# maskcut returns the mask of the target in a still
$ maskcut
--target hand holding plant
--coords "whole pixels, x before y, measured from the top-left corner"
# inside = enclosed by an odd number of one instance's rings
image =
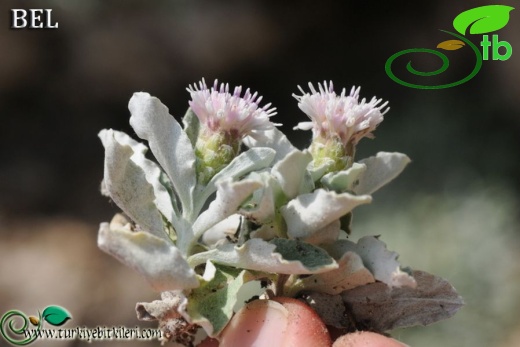
[[[308,150],[297,150],[269,119],[277,113],[270,105],[260,106],[261,97],[237,87],[231,95],[228,85],[216,83],[209,89],[204,81],[187,89],[192,98],[181,127],[160,101],[146,93],[135,93],[130,102],[130,123],[139,137],[147,143],[158,163],[146,158],[147,146],[116,130],[102,130],[99,135],[105,148],[105,162],[102,189],[125,213],[100,226],[98,242],[100,248],[141,273],[161,295],[161,300],[136,305],[138,317],[144,320],[158,320],[166,339],[192,346],[195,334],[201,327],[208,336],[222,339],[232,317],[242,304],[237,298],[248,288],[256,288],[248,299],[262,298],[282,301],[286,298],[297,298],[309,305],[324,324],[344,333],[359,330],[383,332],[399,327],[431,323],[451,316],[462,306],[462,300],[448,282],[427,273],[402,269],[397,260],[397,254],[388,250],[378,236],[361,238],[356,243],[346,239],[351,231],[352,209],[372,201],[371,194],[396,177],[410,161],[405,154],[382,152],[356,163],[355,149],[362,138],[371,136],[389,109],[379,99],[359,100],[360,88],[335,94],[332,82],[318,85],[318,91],[310,84],[310,94],[300,88],[302,95],[295,95],[300,109],[308,115],[310,121],[297,124],[296,129],[312,130],[313,138]]]

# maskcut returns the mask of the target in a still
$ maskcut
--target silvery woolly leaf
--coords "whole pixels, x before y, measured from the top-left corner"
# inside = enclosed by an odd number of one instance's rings
[[[318,245],[323,244],[334,242],[338,239],[341,231],[341,224],[340,220],[334,220],[333,222],[327,225],[306,238],[302,239],[302,241],[312,244]]]
[[[110,224],[106,223],[101,223],[98,235],[98,245],[100,249],[116,258],[124,264],[135,270],[145,277],[155,290],[161,291],[196,288],[199,284],[195,274],[181,254],[180,251],[169,242],[146,232],[139,232],[131,231],[129,227],[121,224],[116,217]]]
[[[323,186],[330,190],[340,193],[341,192],[352,192],[354,187],[358,184],[358,179],[367,169],[366,165],[357,163],[355,163],[349,169],[337,172],[332,172],[325,175],[320,180]]]
[[[143,229],[150,232],[159,237],[167,238],[163,224],[161,212],[175,227],[179,227],[178,219],[172,207],[171,199],[166,189],[159,181],[161,170],[156,164],[145,158],[144,154],[147,150],[146,146],[135,141],[124,133],[112,130],[103,130],[98,134],[105,148],[104,181],[104,187],[114,202],[135,222]]]
[[[217,186],[217,194],[215,200],[209,205],[208,209],[201,214],[193,224],[193,234],[179,235],[177,245],[183,252],[187,252],[192,245],[209,229],[226,218],[237,212],[240,206],[254,191],[262,186],[260,182],[253,180],[246,179],[236,182],[232,182],[231,179],[220,181]]]
[[[245,203],[242,206],[239,213],[244,216],[249,220],[259,225],[271,222],[275,216],[276,202],[283,198],[283,193],[278,183],[270,173],[264,171],[259,173],[253,172],[247,176],[247,179],[251,179],[262,183],[262,187],[254,192],[251,198]]]
[[[405,272],[401,271],[399,262],[397,260],[399,254],[387,250],[385,243],[381,241],[376,237],[370,236],[366,236],[358,240],[357,244],[347,240],[339,240],[333,244],[326,245],[322,246],[336,259],[340,258],[344,254],[348,252],[353,252],[359,255],[363,261],[364,266],[372,273],[376,280],[380,281],[391,287],[399,287],[406,286],[414,288],[416,285],[414,278]]]
[[[243,269],[261,271],[270,273],[287,274],[308,274],[325,272],[337,268],[336,262],[321,248],[295,240],[279,239],[275,239],[269,242],[256,238],[246,241],[242,246],[237,246],[233,244],[226,244],[209,251],[193,255],[187,259],[192,268],[211,259],[212,262]]]
[[[258,229],[253,230],[249,235],[250,238],[260,238],[267,241],[271,240],[276,237],[280,237],[280,235],[284,235],[285,231],[285,227],[274,221],[269,223],[261,225]]]
[[[325,161],[319,166],[318,167],[314,166],[314,162],[313,162],[309,165],[307,169],[310,175],[313,182],[315,182],[325,175],[330,166],[334,164],[331,158],[327,160],[323,160]]]
[[[195,211],[198,213],[210,195],[216,191],[218,182],[223,179],[237,179],[253,171],[260,170],[268,166],[272,161],[275,155],[274,149],[266,148],[252,148],[234,158],[231,163],[215,175],[205,187],[198,187],[195,199],[196,203]]]
[[[450,283],[439,277],[420,271],[414,271],[413,275],[417,282],[417,288],[404,287],[400,288],[391,288],[383,283],[373,283],[346,291],[341,294],[344,301],[355,321],[362,322],[372,329],[383,332],[402,327],[408,327],[418,325],[427,325],[453,316],[464,304],[463,300]]]
[[[278,207],[286,203],[286,198],[276,180],[268,172],[264,172],[260,174],[268,179],[263,181],[264,186],[253,194],[253,198],[247,201],[242,207],[239,213],[247,218],[246,225],[250,226],[249,233],[241,233],[240,241],[250,238],[261,238],[265,240],[270,240],[276,237],[287,237],[286,223],[280,213]],[[257,173],[254,173],[250,176],[254,176]]]
[[[371,194],[398,176],[404,169],[411,160],[405,154],[397,153],[379,152],[376,156],[370,157],[360,161],[360,164],[364,164],[368,167],[365,172],[358,177],[359,182],[358,185],[354,187],[354,193],[359,195],[364,194]]]
[[[236,234],[240,226],[242,217],[238,214],[233,214],[218,223],[212,227],[205,231],[202,237],[202,242],[209,247],[213,248],[224,243],[228,242],[227,238],[232,237]]]
[[[198,118],[191,108],[188,108],[182,120],[184,126],[184,130],[190,140],[191,143],[193,148],[195,148],[200,126],[200,123]]]
[[[359,205],[372,202],[369,195],[356,196],[348,193],[343,193],[339,194],[321,189],[318,189],[311,193],[300,195],[281,208],[281,212],[287,224],[287,233],[290,238],[307,238],[324,227],[343,216]]]
[[[156,98],[151,96],[147,93],[140,92],[134,94],[129,103],[129,109],[132,115],[130,119],[130,123],[138,136],[143,139],[148,141],[150,147],[154,155],[161,166],[168,176],[182,205],[182,213],[185,218],[190,218],[193,210],[193,193],[196,183],[195,160],[194,150],[188,137],[179,124],[169,113],[168,108],[164,105]]]
[[[313,159],[309,152],[295,150],[274,165],[270,172],[264,171],[259,173],[255,171],[246,177],[261,180],[263,184],[263,188],[256,191],[248,202],[242,206],[240,213],[248,218],[247,219],[261,226],[252,233],[252,237],[260,237],[264,239],[270,239],[276,236],[282,236],[286,237],[286,228],[281,216],[278,211],[278,208],[287,203],[288,200],[295,197],[300,194],[309,192],[315,187],[306,169],[308,163]]]
[[[291,199],[302,193],[309,193],[313,187],[312,181],[306,169],[308,164],[312,161],[312,156],[309,152],[305,151],[294,150],[274,165],[271,171],[272,176],[277,180],[287,198]]]
[[[199,287],[191,291],[188,299],[187,312],[192,323],[202,326],[209,336],[217,336],[225,327],[233,315],[233,308],[237,301],[239,289],[247,282],[255,278],[248,271],[217,265],[213,265],[209,260],[206,264],[205,272]]]
[[[374,277],[364,265],[359,255],[353,252],[347,252],[337,261],[339,268],[324,273],[316,274],[297,280],[285,293],[289,296],[295,296],[298,292],[305,291],[312,291],[335,295],[349,289],[375,282]]]
[[[262,136],[258,136],[254,139],[248,136],[242,141],[250,148],[261,147],[265,147],[272,148],[276,154],[273,160],[274,164],[275,163],[282,159],[291,152],[296,149],[282,132],[276,128],[272,128],[272,129],[262,132]]]

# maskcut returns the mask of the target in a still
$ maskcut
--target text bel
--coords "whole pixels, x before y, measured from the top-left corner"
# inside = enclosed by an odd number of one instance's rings
[[[58,29],[58,23],[57,21],[53,23],[52,18],[52,9],[11,9],[11,29],[21,29],[25,28],[36,29]]]

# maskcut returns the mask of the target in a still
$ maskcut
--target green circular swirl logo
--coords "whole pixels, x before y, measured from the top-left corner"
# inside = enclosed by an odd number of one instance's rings
[[[14,345],[26,345],[33,342],[37,338],[37,334],[32,334],[26,338],[26,332],[30,322],[32,324],[37,323],[36,329],[38,332],[41,328],[42,323],[41,315],[39,315],[39,318],[31,317],[26,316],[23,312],[16,310],[10,310],[3,315],[0,321],[0,332],[3,338],[10,343]],[[20,321],[15,318],[21,318],[21,325],[19,325]],[[16,340],[15,336],[20,338]],[[8,329],[6,332],[6,327]]]
[[[28,316],[20,310],[10,310],[5,313],[0,320],[0,334],[6,341],[13,345],[20,346],[27,345],[35,341],[38,337],[44,321],[55,326],[60,326],[73,317],[67,310],[59,306],[49,306],[44,309],[42,313],[38,312],[38,317],[34,316]],[[29,329],[30,324],[35,328]]]

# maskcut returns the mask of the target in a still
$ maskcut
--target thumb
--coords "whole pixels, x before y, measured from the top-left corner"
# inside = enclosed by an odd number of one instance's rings
[[[302,302],[291,298],[280,297],[272,300],[256,300],[245,305],[232,319],[221,335],[219,347],[253,346],[258,347],[304,347],[331,346],[331,340],[325,325],[313,310]]]
[[[360,331],[358,332],[352,333],[342,336],[335,341],[332,347],[406,347],[408,346],[396,340],[373,332],[365,331]]]

